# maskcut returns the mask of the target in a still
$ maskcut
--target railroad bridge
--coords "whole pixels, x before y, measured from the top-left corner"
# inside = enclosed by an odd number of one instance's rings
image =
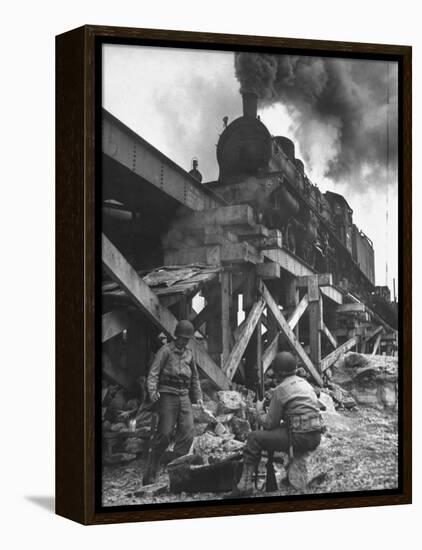
[[[397,339],[397,332],[356,296],[334,285],[331,273],[318,273],[284,246],[281,233],[258,222],[254,209],[248,204],[230,205],[109,113],[103,110],[102,147],[102,207],[103,211],[102,256],[103,273],[102,354],[102,371],[124,387],[130,387],[139,377],[146,376],[157,335],[161,332],[171,337],[178,319],[189,318],[196,329],[195,351],[198,367],[214,389],[230,389],[242,384],[252,387],[263,383],[263,376],[279,349],[292,350],[317,386],[323,385],[331,367],[340,355],[354,348],[360,351],[377,353],[381,346],[388,351]]]

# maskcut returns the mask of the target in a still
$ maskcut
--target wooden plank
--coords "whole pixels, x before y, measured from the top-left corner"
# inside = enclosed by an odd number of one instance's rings
[[[267,347],[264,352],[263,357],[263,370],[264,374],[267,371],[275,357],[278,351],[279,336],[279,332],[276,335]]]
[[[231,332],[230,319],[231,291],[231,273],[225,271],[221,273],[221,321],[222,343],[221,360],[224,365],[230,353]]]
[[[258,398],[263,399],[265,391],[264,380],[263,362],[262,349],[261,326],[261,316],[258,321],[255,329],[256,335],[256,366],[258,377]]]
[[[106,313],[102,315],[102,343],[103,343],[117,335],[128,328],[129,322],[127,312],[121,310],[117,310]]]
[[[308,277],[307,278],[307,287],[308,299],[309,303],[316,302],[318,302],[320,297],[318,275],[313,275]]]
[[[321,331],[323,314],[322,309],[322,298],[318,298],[317,300],[314,299],[310,301],[308,306],[309,324],[309,335],[310,357],[313,363],[319,371],[319,367],[321,359]],[[312,281],[313,278],[309,278],[308,293],[314,294],[315,290],[319,297],[319,290],[318,286],[313,284],[316,281]]]
[[[325,273],[323,274],[311,274],[316,276],[318,280],[318,286],[332,286],[333,284],[333,278],[331,273]],[[308,287],[308,276],[301,276],[297,278],[296,282],[296,286],[299,287]]]
[[[270,231],[267,227],[261,224],[257,224],[255,225],[251,225],[247,227],[234,227],[230,230],[235,234],[241,239],[251,239],[259,237],[267,237]]]
[[[176,317],[166,308],[161,304],[158,298],[148,286],[140,277],[120,252],[103,233],[102,235],[102,258],[103,266],[109,274],[118,284],[124,288],[128,295],[150,321],[152,321],[159,329],[172,338],[177,322]],[[195,345],[199,351],[197,354],[197,362],[198,366],[202,371],[218,388],[225,389],[229,389],[231,385],[230,381],[206,353],[205,350],[201,350],[199,345]]]
[[[295,328],[303,314],[306,310],[308,306],[309,302],[307,293],[302,298],[299,303],[295,309],[289,316],[287,320],[287,321],[289,325],[292,330]]]
[[[322,359],[321,364],[321,371],[323,372],[329,368],[341,355],[345,353],[351,349],[359,342],[359,336],[354,336],[337,348],[332,352],[324,358]]]
[[[321,329],[322,331],[335,349],[336,348],[339,346],[336,339],[328,328],[322,320]]]
[[[286,250],[284,249],[274,248],[276,249],[271,249],[262,251],[264,257],[279,264],[281,268],[296,277],[309,275],[313,275],[313,271],[303,262],[298,258]]]
[[[343,304],[338,306],[336,311],[338,312],[336,313],[342,313],[361,312],[365,312],[366,308],[365,304],[361,303],[346,303],[348,304]]]
[[[260,263],[256,265],[256,274],[263,279],[280,279],[281,270],[280,266],[274,262],[266,262],[264,263]]]
[[[221,262],[232,263],[237,263],[250,262],[256,264],[262,260],[261,256],[258,250],[247,242],[243,242],[239,243],[228,243],[221,247]]]
[[[374,330],[367,334],[364,338],[364,342],[366,343],[372,339],[375,336],[382,332],[385,329],[381,326],[379,326],[374,329]]]
[[[320,286],[320,290],[324,297],[329,299],[338,304],[342,304],[343,302],[343,294],[334,287],[330,286]]]
[[[379,348],[379,347],[382,337],[381,333],[380,335],[379,333],[374,344],[372,352],[372,355],[375,355],[377,352]]]
[[[264,301],[260,298],[251,309],[245,323],[243,325],[242,330],[223,368],[223,373],[228,377],[231,381],[241,360],[257,323],[265,307]]]
[[[271,311],[280,329],[288,341],[292,348],[300,358],[305,367],[319,386],[323,386],[323,382],[321,377],[303,348],[286,320],[280,311],[278,306],[274,299],[271,295],[264,283],[261,285],[261,293],[267,305]]]
[[[201,343],[197,341],[194,341],[195,345],[195,356],[196,362],[198,366],[201,370],[218,389],[226,390],[231,389],[232,385],[231,382],[219,367],[212,360],[209,356]]]

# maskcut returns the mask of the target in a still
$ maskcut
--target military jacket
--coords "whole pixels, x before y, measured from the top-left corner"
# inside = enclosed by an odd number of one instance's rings
[[[148,391],[150,396],[157,391],[161,393],[169,393],[177,395],[185,395],[189,394],[193,402],[203,399],[197,370],[192,349],[188,346],[181,350],[177,348],[174,342],[171,342],[161,347],[155,356],[148,375],[147,382]]]
[[[279,426],[282,421],[288,421],[289,418],[301,416],[305,418],[319,417],[319,406],[318,399],[314,390],[310,384],[304,379],[296,375],[292,375],[285,378],[274,390],[271,399],[268,412],[261,412],[258,419],[265,429],[273,429]]]

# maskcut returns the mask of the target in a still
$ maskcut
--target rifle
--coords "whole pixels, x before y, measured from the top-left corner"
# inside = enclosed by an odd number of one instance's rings
[[[273,451],[268,451],[268,458],[266,466],[266,483],[265,488],[266,492],[270,492],[277,491],[278,487],[276,478],[275,473],[273,461],[274,453]]]
[[[152,410],[150,436],[148,440],[147,455],[146,466],[145,471],[142,482],[143,485],[148,485],[153,482],[154,474],[154,464],[153,447],[154,441],[158,426],[159,415],[154,406],[155,404],[149,404],[145,406],[145,410]]]

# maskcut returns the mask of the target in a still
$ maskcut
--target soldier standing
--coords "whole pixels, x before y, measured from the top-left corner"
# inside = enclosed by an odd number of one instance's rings
[[[157,432],[152,443],[152,453],[150,466],[149,479],[153,482],[157,476],[161,458],[169,444],[175,428],[176,430],[174,453],[175,458],[188,453],[193,441],[194,431],[194,425],[191,401],[203,405],[202,394],[192,348],[189,345],[189,340],[194,337],[194,327],[188,320],[178,321],[175,331],[174,340],[160,348],[155,356],[148,375],[147,382],[148,393],[152,402],[156,402],[159,414],[159,419]]]
[[[320,443],[322,426],[321,422],[319,401],[313,387],[304,379],[296,375],[297,366],[295,357],[290,352],[282,352],[277,354],[271,366],[273,370],[280,378],[281,382],[273,391],[267,413],[264,409],[263,401],[257,401],[257,419],[263,430],[252,431],[249,435],[243,453],[243,469],[241,478],[236,488],[230,495],[234,497],[251,495],[254,491],[253,476],[261,458],[261,454],[263,450],[271,452],[278,451],[300,453],[316,449]]]

